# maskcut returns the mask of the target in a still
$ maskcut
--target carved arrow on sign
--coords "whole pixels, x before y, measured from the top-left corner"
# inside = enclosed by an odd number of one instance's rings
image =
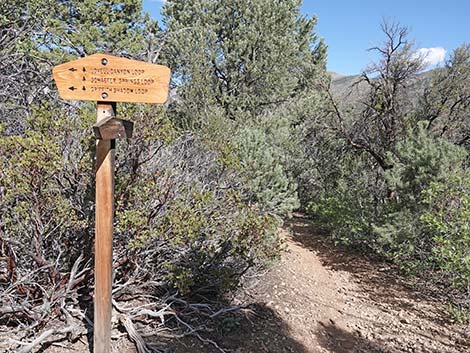
[[[69,68],[69,71],[74,72],[78,70],[74,68]]]
[[[72,86],[68,88],[69,90],[73,91],[77,89],[76,87]]]

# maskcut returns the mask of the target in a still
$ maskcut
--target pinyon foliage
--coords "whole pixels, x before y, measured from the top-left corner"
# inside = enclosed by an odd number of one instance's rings
[[[61,334],[75,339],[85,334],[92,315],[94,212],[94,139],[90,131],[95,119],[95,104],[84,102],[66,102],[59,99],[51,76],[52,66],[80,57],[100,52],[169,65],[173,73],[170,101],[164,106],[118,104],[118,116],[135,122],[135,132],[131,141],[118,140],[116,159],[113,304],[118,316],[118,325],[127,330],[142,352],[150,349],[138,332],[158,332],[164,326],[191,332],[200,325],[200,318],[211,316],[214,321],[225,312],[219,306],[224,295],[238,288],[245,274],[256,272],[278,258],[281,246],[277,231],[282,217],[298,207],[296,168],[303,155],[298,138],[306,113],[302,105],[317,106],[319,95],[314,89],[318,82],[325,79],[325,47],[314,34],[315,20],[299,15],[300,1],[169,1],[164,8],[164,30],[142,12],[142,3],[136,0],[98,2],[70,0],[65,1],[29,0],[9,2],[0,8],[0,71],[1,75],[0,136],[0,325],[10,325],[17,340],[31,341],[41,333],[48,337],[50,327],[63,327],[55,337],[60,340]]]

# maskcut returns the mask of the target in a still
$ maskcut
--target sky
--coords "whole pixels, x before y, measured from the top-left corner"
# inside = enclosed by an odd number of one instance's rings
[[[425,55],[430,67],[441,65],[454,49],[465,43],[470,43],[470,0],[318,0],[304,0],[302,7],[302,13],[307,16],[315,15],[318,19],[317,32],[324,40],[328,46],[328,70],[347,75],[360,73],[374,59],[374,55],[366,49],[383,43],[384,37],[379,26],[384,19],[397,22],[408,27],[410,31],[410,39],[414,39],[415,44],[420,53]],[[164,1],[160,0],[144,0],[144,9],[160,21],[161,17],[159,12]]]

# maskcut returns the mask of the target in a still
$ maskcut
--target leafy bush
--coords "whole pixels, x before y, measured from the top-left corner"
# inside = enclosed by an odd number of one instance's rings
[[[116,210],[119,233],[132,245],[125,251],[147,254],[141,260],[151,268],[152,277],[160,278],[186,295],[198,293],[202,290],[206,293],[217,294],[234,289],[240,278],[248,269],[265,264],[276,257],[279,251],[277,232],[278,223],[272,216],[262,215],[258,210],[247,206],[237,171],[224,165],[219,152],[212,149],[196,136],[190,135],[182,135],[160,150],[153,158],[140,165],[137,171],[139,177],[126,195],[125,204],[120,205]]]
[[[161,108],[123,105],[119,113],[124,119],[130,113],[136,122],[135,134],[131,142],[118,143],[116,163],[116,206],[114,248],[115,286],[121,290],[116,298],[124,293],[161,288],[187,295],[203,294],[216,296],[234,288],[248,270],[263,266],[279,254],[278,220],[246,204],[238,170],[225,166],[219,153],[195,135],[177,133],[163,115]],[[51,315],[64,300],[71,303],[77,299],[76,289],[86,290],[85,283],[92,278],[87,263],[92,261],[94,229],[93,138],[90,132],[92,111],[85,107],[79,114],[64,117],[60,111],[46,107],[37,111],[28,122],[25,135],[13,136],[0,135],[0,211],[2,215],[0,226],[0,286],[3,292],[0,308],[22,301],[21,315],[14,310],[4,317],[26,320],[51,320]],[[68,278],[74,278],[73,287],[68,285]]]
[[[417,273],[425,269],[432,269],[449,283],[464,291],[468,291],[470,270],[469,207],[468,193],[469,183],[469,173],[465,163],[467,156],[466,150],[434,135],[426,129],[426,124],[422,122],[408,132],[408,137],[397,145],[393,154],[389,152],[387,161],[392,167],[383,173],[379,173],[374,176],[371,171],[373,161],[364,154],[346,154],[341,161],[341,168],[337,169],[334,185],[309,204],[309,210],[317,223],[331,233],[335,240],[345,244],[370,248],[395,262],[408,272]]]
[[[470,294],[470,178],[470,174],[468,170],[464,170],[440,182],[433,182],[423,193],[423,202],[428,208],[420,217],[424,230],[433,241],[432,254],[432,259],[446,275],[454,286]]]
[[[269,143],[266,133],[260,128],[247,128],[241,129],[235,140],[238,148],[241,167],[246,179],[244,187],[248,189],[251,196],[249,200],[262,210],[273,214],[284,215],[289,214],[299,206],[296,190],[296,183],[286,174],[282,161],[282,152]]]
[[[92,137],[89,131],[87,110],[82,111],[82,120],[75,115],[65,118],[58,112],[45,107],[37,110],[25,124],[27,128],[24,136],[6,136],[0,133],[0,215],[0,267],[2,271],[0,278],[0,308],[8,308],[1,320],[36,321],[41,324],[57,314],[57,308],[64,304],[65,298],[69,304],[77,299],[68,281],[77,280],[69,276],[75,263],[84,265],[85,260],[80,254],[91,254],[93,222],[93,208],[91,148]],[[80,269],[75,267],[75,274],[80,278],[76,284],[82,283],[85,279]]]
[[[383,247],[383,253],[401,263],[405,268],[417,270],[430,265],[438,265],[445,272],[443,254],[438,255],[440,246],[436,241],[436,234],[439,230],[436,223],[430,220],[441,212],[436,208],[441,198],[447,199],[446,190],[442,190],[442,186],[446,185],[452,189],[452,181],[460,178],[465,174],[464,163],[466,156],[465,150],[443,139],[434,136],[427,131],[424,124],[420,123],[404,142],[397,144],[395,156],[389,155],[390,161],[394,167],[386,172],[385,176],[389,189],[393,191],[393,197],[386,205],[384,218],[381,224],[374,226],[374,231]],[[448,212],[457,212],[453,215],[459,218],[455,226],[461,222],[460,206],[456,203]],[[448,276],[459,276],[464,275],[462,266],[458,272],[446,271]],[[456,235],[449,231],[444,237],[452,238]],[[462,195],[458,202],[465,202],[465,196]],[[454,254],[458,257],[463,254],[458,251]],[[456,230],[458,234],[462,234],[463,229]],[[462,246],[463,252],[468,251]]]
[[[315,200],[309,203],[307,210],[313,217],[316,224],[331,234],[336,241],[344,244],[378,250],[375,239],[370,237],[373,222],[380,218],[382,206],[381,199],[385,193],[384,184],[380,179],[380,175],[374,175],[371,171],[374,165],[374,161],[364,154],[350,153],[344,153],[338,160],[335,170],[326,172],[331,174],[327,176],[321,175],[328,187],[318,192]]]

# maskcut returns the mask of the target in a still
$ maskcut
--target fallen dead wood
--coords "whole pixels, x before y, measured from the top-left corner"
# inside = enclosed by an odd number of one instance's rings
[[[51,336],[56,335],[65,335],[69,333],[70,333],[78,328],[78,326],[68,326],[68,327],[61,329],[50,329],[44,332],[38,337],[31,342],[30,343],[26,343],[15,341],[17,343],[24,346],[15,351],[17,352],[15,353],[27,353],[31,352],[34,348],[35,347],[41,344]]]

